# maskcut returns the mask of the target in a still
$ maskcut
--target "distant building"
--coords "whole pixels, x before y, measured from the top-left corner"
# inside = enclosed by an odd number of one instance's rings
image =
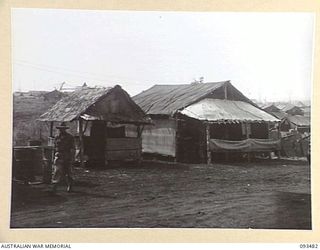
[[[59,90],[62,92],[70,92],[77,91],[79,90],[88,88],[88,86],[86,82],[82,83],[84,84],[80,86],[70,86],[70,84],[68,84],[65,82],[63,82],[60,86]]]
[[[268,113],[272,115],[281,120],[287,116],[288,114],[280,110],[276,105],[272,103],[267,103],[269,104],[265,104],[259,107]]]
[[[296,106],[302,108],[300,107],[305,107],[306,105],[307,104],[301,101],[293,101],[292,104],[294,104]]]
[[[63,93],[63,92],[56,90],[52,90],[54,91],[48,92],[43,95],[44,101],[55,102],[56,102],[67,95],[68,94]]]
[[[292,115],[294,116],[289,116],[285,118],[282,124],[288,124],[290,129],[294,129],[300,132],[301,133],[307,132],[308,134],[310,131],[310,117],[308,117],[301,115]]]
[[[265,104],[259,107],[263,108],[262,109],[269,113],[272,112],[278,112],[281,110],[273,104]]]
[[[309,106],[304,106],[306,107],[301,107],[302,111],[303,109],[304,116],[309,117],[311,116],[311,107]]]
[[[32,91],[28,91],[27,94],[28,94],[35,97],[40,97],[46,93],[48,92],[44,91],[40,91],[30,90]]]
[[[281,103],[275,106],[277,107],[277,108],[281,110],[281,111],[291,115],[303,115],[303,110],[299,107],[293,104],[289,103]]]

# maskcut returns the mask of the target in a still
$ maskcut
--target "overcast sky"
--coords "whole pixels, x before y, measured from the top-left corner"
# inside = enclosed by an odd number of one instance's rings
[[[12,9],[12,36],[13,90],[52,90],[59,87],[62,82],[67,82],[67,86],[78,86],[86,82],[90,86],[100,85],[105,86],[120,85],[133,96],[155,84],[185,84],[204,76],[204,82],[231,80],[232,84],[250,98],[270,101],[296,99],[310,99],[312,68],[314,15],[310,13],[265,13],[171,12],[107,11],[29,9]]]

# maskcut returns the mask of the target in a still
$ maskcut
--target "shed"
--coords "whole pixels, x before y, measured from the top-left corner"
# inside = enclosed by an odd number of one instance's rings
[[[265,104],[261,106],[260,107],[260,108],[269,113],[274,112],[278,112],[281,110],[272,103],[271,104],[269,103],[270,104]]]
[[[303,115],[307,117],[310,117],[311,115],[311,106],[305,106],[300,108],[303,110]]]
[[[290,125],[291,130],[292,129],[295,129],[299,131],[301,133],[307,132],[308,134],[310,131],[310,123],[311,125],[310,117],[299,115],[295,115],[291,116],[288,116],[286,119]]]
[[[77,133],[76,138],[78,138],[76,145],[78,146],[81,164],[83,165],[84,159],[84,155],[88,156],[90,162],[94,164],[102,165],[106,162],[116,160],[140,160],[141,154],[141,137],[142,125],[149,124],[151,120],[146,117],[145,112],[131,99],[127,92],[118,85],[112,88],[86,88],[75,91],[59,101],[45,113],[41,115],[39,121],[50,122],[50,138],[53,138],[53,132],[54,122],[77,122]],[[136,127],[137,132],[135,137],[130,136],[126,131],[126,125],[129,125]]]
[[[155,126],[145,126],[142,135],[143,152],[163,155],[173,157],[176,161],[183,162],[192,162],[196,163],[203,162],[211,163],[212,157],[212,153],[216,154],[223,152],[240,152],[272,151],[279,146],[279,142],[274,140],[269,139],[269,125],[272,123],[278,123],[280,120],[261,109],[232,85],[230,81],[218,82],[198,83],[175,85],[156,85],[132,98],[152,119]],[[238,143],[242,144],[242,148],[239,145],[233,146]]]
[[[43,95],[44,101],[55,102],[56,102],[66,96],[67,94],[64,93],[57,90],[52,90],[54,91],[48,92]]]
[[[282,111],[288,114],[293,115],[303,115],[303,110],[299,107],[293,104],[289,103],[278,103],[280,104],[276,105],[278,109],[279,108]]]

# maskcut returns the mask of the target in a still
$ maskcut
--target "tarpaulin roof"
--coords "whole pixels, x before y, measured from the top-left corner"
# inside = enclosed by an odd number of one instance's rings
[[[39,121],[63,121],[68,122],[81,117],[89,117],[88,121],[89,120],[100,119],[104,119],[105,116],[112,117],[112,119],[122,121],[147,123],[147,119],[143,111],[130,97],[119,85],[112,88],[86,88],[72,92],[67,96],[59,101],[51,108],[45,113],[40,116]],[[114,114],[107,109],[107,107],[103,108],[103,105],[98,105],[104,100],[109,97],[111,93],[115,93],[119,96],[121,95],[126,102],[131,108],[130,114],[120,113]],[[93,109],[95,114],[91,114]],[[86,116],[85,112],[90,112]],[[99,107],[99,110],[95,110]]]
[[[228,81],[224,81],[222,82],[194,83],[190,84],[170,85],[155,85],[149,89],[133,97],[133,100],[148,114],[173,115],[177,111],[182,109],[212,94],[217,92],[223,87],[228,88],[229,95],[240,100],[245,101],[252,104],[256,106],[253,102],[246,97],[239,91]]]
[[[180,113],[199,120],[214,121],[227,121],[240,122],[244,121],[255,122],[266,121],[275,122],[279,121],[279,119],[256,107],[246,102],[240,101],[234,101],[230,100],[206,98],[183,109]]]
[[[300,115],[296,115],[292,116],[288,116],[287,118],[289,121],[290,122],[298,126],[310,126],[310,117],[308,117]]]

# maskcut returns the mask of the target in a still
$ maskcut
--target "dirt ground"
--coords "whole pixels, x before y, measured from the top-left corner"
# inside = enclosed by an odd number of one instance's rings
[[[119,166],[101,170],[93,169],[87,170],[79,168],[75,169],[75,184],[73,192],[67,193],[62,185],[56,194],[50,193],[50,186],[45,184],[33,185],[13,184],[11,227],[16,228],[26,228],[30,227],[43,228],[61,227],[80,228],[111,228],[118,227],[141,228],[163,228],[253,228],[276,229],[311,229],[310,168],[306,161],[277,160],[248,163],[242,163],[229,165],[223,164],[216,164],[212,166],[200,165],[177,165],[170,163],[150,162],[144,162],[140,168],[131,166]]]

